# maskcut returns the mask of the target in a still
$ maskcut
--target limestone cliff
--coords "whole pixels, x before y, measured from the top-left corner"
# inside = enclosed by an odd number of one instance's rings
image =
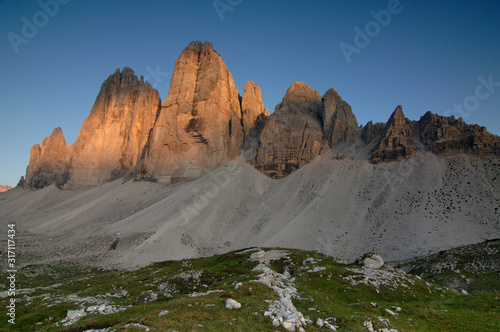
[[[465,124],[461,118],[439,116],[429,111],[418,121],[419,138],[425,146],[435,153],[444,154],[467,152],[479,154],[489,153],[496,154],[500,154],[500,137],[488,133],[485,127]]]
[[[377,147],[373,150],[371,158],[372,162],[376,162],[401,159],[401,158],[408,157],[414,154],[416,150],[413,140],[414,132],[413,124],[404,116],[401,105],[400,104],[392,114],[387,123],[382,137]]]
[[[30,154],[30,160],[23,185],[28,187],[41,188],[54,183],[67,188],[101,184],[124,174],[128,171],[134,169],[156,118],[160,103],[159,93],[147,83],[138,79],[130,68],[124,68],[122,72],[117,69],[102,85],[93,107],[83,126],[74,145],[68,146],[63,136],[60,128],[56,128],[51,136],[44,140],[41,147],[37,144],[32,147]]]
[[[387,124],[381,122],[373,124],[373,122],[369,121],[364,127],[362,130],[361,137],[362,141],[366,144],[370,144],[373,140],[379,136],[384,132],[385,126]]]
[[[153,126],[159,109],[160,99],[158,92],[148,83],[138,79],[130,68],[124,68],[122,72],[118,70],[103,83],[90,114],[85,121],[78,137],[73,146],[73,153],[69,175],[68,186],[83,186],[100,184],[124,174],[135,167],[141,152],[147,140],[150,130]]]
[[[192,42],[182,52],[176,62],[167,98],[163,101],[160,114],[150,134],[138,172],[138,176],[144,178],[156,178],[167,181],[172,177],[188,178],[195,177],[205,174],[238,156],[239,147],[243,139],[243,131],[241,121],[241,110],[239,93],[234,84],[232,76],[221,58],[213,48],[211,43]]]
[[[12,189],[12,187],[8,185],[0,185],[0,193],[8,191]]]
[[[138,179],[155,180],[160,182],[199,177],[230,161],[241,154],[259,170],[272,178],[281,178],[314,160],[321,152],[331,149],[345,151],[353,158],[368,158],[373,162],[387,162],[413,156],[418,149],[439,154],[469,153],[474,154],[500,154],[500,138],[487,132],[485,127],[465,124],[462,119],[439,116],[428,112],[418,121],[410,121],[404,116],[401,105],[397,107],[386,124],[369,122],[361,131],[349,104],[332,88],[322,96],[305,83],[295,82],[290,87],[272,115],[264,108],[261,90],[252,80],[245,84],[243,97],[238,93],[231,74],[211,43],[195,41],[189,44],[181,53],[176,61],[167,98],[161,103],[159,93],[141,78],[137,78],[130,68],[118,69],[103,83],[90,114],[85,121],[76,142],[71,146],[67,144],[59,127],[41,145],[33,145],[25,177],[18,186],[41,188],[53,184],[66,188],[97,185],[125,175],[133,175]]]
[[[276,106],[275,111],[269,118],[265,124],[260,135],[259,144],[252,162],[256,168],[273,178],[280,178],[289,174],[298,168],[317,158],[323,142],[322,118],[323,106],[321,96],[304,82],[294,82],[288,90],[281,103]]]
[[[491,154],[496,155],[500,154],[500,137],[487,132],[485,127],[467,124],[460,118],[439,116],[429,111],[417,121],[409,121],[403,114],[402,107],[398,106],[390,118],[377,145],[372,151],[371,162],[391,161],[411,156],[418,150],[429,151],[439,154],[469,153],[478,155]],[[377,128],[370,123],[362,130],[362,138],[367,144],[378,135]]]
[[[63,185],[68,180],[68,170],[71,157],[72,147],[67,144],[62,132],[61,128],[56,128],[51,135],[43,140],[42,145],[36,144],[30,149],[30,160],[26,171],[26,175],[24,185],[35,188],[42,188],[51,184],[55,184],[59,186]]]
[[[323,104],[323,130],[326,141],[330,147],[347,142],[355,138],[358,127],[358,123],[353,113],[350,105],[342,99],[336,91],[332,88],[327,91],[322,98]]]
[[[261,90],[256,83],[250,81],[245,84],[241,110],[242,110],[242,120],[243,130],[246,135],[252,127],[253,128],[257,119],[260,114],[264,114],[264,108],[262,98]]]

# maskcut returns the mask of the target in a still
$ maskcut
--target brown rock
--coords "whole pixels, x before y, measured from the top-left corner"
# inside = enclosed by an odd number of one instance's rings
[[[189,46],[184,49],[176,62],[168,96],[163,102],[160,114],[150,135],[148,143],[144,152],[144,158],[138,170],[138,176],[145,178],[172,177],[188,178],[201,176],[236,157],[243,138],[239,94],[234,84],[232,76],[221,58],[213,48],[211,43],[192,42]]]
[[[282,102],[277,105],[274,112],[265,124],[259,139],[259,144],[254,156],[253,163],[257,169],[271,177],[276,178],[284,177],[300,167],[312,161],[318,155],[323,143],[322,120],[323,105],[319,93],[304,83],[295,81],[288,90]]]
[[[377,147],[372,152],[371,161],[377,163],[375,162],[395,160],[410,156],[414,154],[416,150],[413,140],[414,133],[413,124],[404,116],[401,105],[399,105],[391,116],[386,126],[382,137]]]
[[[254,126],[258,116],[264,112],[261,90],[256,83],[250,81],[246,83],[244,89],[244,94],[242,100],[242,118],[243,130],[245,134]]]
[[[323,97],[323,132],[327,142],[330,147],[347,142],[355,138],[358,128],[358,124],[356,119],[349,104],[343,100],[333,88],[327,91]]]
[[[435,153],[444,154],[464,152],[476,153],[480,154],[487,153],[500,154],[500,137],[494,135],[487,132],[486,128],[476,125],[471,125],[465,124],[461,118],[447,117],[439,116],[429,111],[418,121],[419,138],[423,144]]]
[[[73,146],[73,154],[67,187],[76,187],[100,184],[123,175],[128,171],[134,169],[147,140],[150,130],[153,126],[160,106],[160,100],[158,92],[147,82],[139,81],[131,68],[124,68],[121,73],[118,68],[102,85],[90,114],[85,121],[77,139]]]
[[[67,144],[62,132],[61,128],[56,128],[51,135],[43,140],[41,148],[37,143],[30,149],[30,161],[26,173],[26,178],[24,182],[25,187],[42,188],[52,184],[63,185],[67,180],[72,148]]]
[[[8,185],[0,185],[0,193],[8,191],[12,189],[12,187]]]
[[[269,118],[265,113],[260,113],[254,123],[253,127],[249,129],[244,138],[243,144],[240,150],[244,153],[250,150],[250,156],[249,160],[251,161],[255,152],[259,145],[260,136]]]
[[[361,136],[361,138],[365,144],[370,144],[373,140],[381,135],[384,131],[386,124],[384,123],[377,123],[373,124],[373,122],[369,121],[365,126],[362,131]]]

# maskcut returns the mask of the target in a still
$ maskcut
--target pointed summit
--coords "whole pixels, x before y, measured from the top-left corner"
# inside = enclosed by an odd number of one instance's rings
[[[354,139],[358,128],[357,120],[353,113],[350,105],[342,99],[336,91],[331,87],[324,95],[322,99],[323,103],[323,131],[328,144],[331,147],[337,144],[344,143]]]
[[[242,115],[243,129],[246,134],[254,125],[256,120],[259,115],[264,113],[264,108],[262,98],[261,90],[257,84],[252,81],[245,82],[244,93],[242,100]]]
[[[398,105],[394,112],[391,115],[387,123],[387,128],[392,127],[398,128],[399,129],[403,128],[406,124],[407,119],[405,117],[402,106]]]
[[[417,151],[413,140],[415,131],[412,124],[404,115],[403,110],[401,105],[398,105],[397,107],[390,117],[387,123],[382,137],[378,145],[372,153],[371,160],[372,162],[376,162],[401,159],[402,158],[411,156]]]
[[[283,103],[284,102],[290,99],[296,99],[300,100],[305,103],[314,103],[320,101],[321,97],[319,93],[313,89],[308,85],[306,83],[302,82],[295,81],[288,89],[283,99]]]
[[[160,103],[159,93],[147,83],[141,83],[132,69],[125,67],[120,73],[119,68],[104,81],[90,114],[85,121],[77,139],[73,146],[73,153],[71,167],[69,174],[68,186],[75,187],[100,184],[122,175],[134,168],[148,137],[157,115]]]
[[[273,178],[281,178],[289,174],[313,160],[317,157],[323,143],[323,137],[321,121],[323,107],[320,94],[303,82],[294,82],[288,90],[281,103],[276,106],[275,111],[269,118],[261,132],[259,145],[254,154],[253,163],[258,170]]]
[[[43,140],[41,148],[37,143],[30,149],[30,161],[26,171],[26,179],[23,185],[35,188],[42,188],[52,184],[62,185],[66,182],[68,169],[72,151],[71,147],[67,144],[60,127],[54,129],[51,135]]]
[[[106,79],[101,86],[100,94],[103,93],[103,94],[107,93],[111,90],[124,89],[131,88],[135,88],[139,86],[144,86],[148,85],[152,89],[149,85],[142,80],[139,80],[132,69],[125,66],[121,72],[118,67],[115,72]]]
[[[243,132],[241,122],[241,114],[240,97],[235,85],[231,74],[219,55],[214,51],[211,43],[195,41],[190,43],[181,53],[175,64],[167,98],[163,101],[161,111],[150,136],[139,172],[139,176],[148,178],[169,177],[178,177],[185,178],[196,177],[205,174],[238,156],[239,147],[243,139]]]

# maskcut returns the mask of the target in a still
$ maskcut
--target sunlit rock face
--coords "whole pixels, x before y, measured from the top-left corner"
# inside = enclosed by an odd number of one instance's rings
[[[30,149],[30,161],[26,173],[24,185],[35,188],[42,188],[51,184],[63,185],[67,180],[72,148],[67,144],[62,132],[61,128],[56,128],[51,135],[43,140],[42,145],[36,144]]]
[[[250,81],[245,84],[243,97],[242,100],[242,121],[244,133],[247,134],[251,128],[253,128],[257,119],[260,114],[268,115],[270,114],[265,114],[261,90],[255,82]]]
[[[158,92],[148,83],[138,79],[130,68],[124,68],[122,72],[118,70],[103,83],[90,114],[85,121],[78,137],[73,146],[73,152],[67,185],[71,187],[94,185],[100,184],[112,179],[123,175],[135,167],[148,138],[149,132],[153,126],[159,109],[160,99]]]
[[[243,139],[240,98],[231,74],[211,43],[203,42],[192,42],[182,52],[176,62],[167,98],[163,101],[160,114],[152,130],[144,151],[143,159],[136,175],[141,178],[167,178],[171,177],[188,178],[201,176],[237,157],[240,145]]]
[[[124,68],[122,72],[117,69],[102,85],[93,107],[83,126],[75,143],[71,146],[67,144],[60,128],[56,128],[50,137],[44,140],[41,147],[37,144],[33,146],[30,152],[30,161],[28,166],[24,183],[25,187],[41,188],[53,184],[67,188],[101,184],[122,175],[134,169],[156,118],[160,103],[159,93],[143,80],[138,79],[130,68]]]
[[[257,169],[270,177],[277,179],[284,177],[314,160],[324,151],[337,150],[339,156],[345,152],[352,158],[368,159],[373,163],[386,162],[412,157],[419,151],[447,154],[467,153],[478,155],[500,155],[500,138],[487,132],[485,127],[467,124],[460,118],[438,116],[428,111],[418,122],[407,119],[403,113],[402,106],[398,106],[386,123],[369,123],[361,130],[349,104],[333,89],[329,89],[323,96],[303,82],[293,82],[271,116],[264,107],[261,89],[251,80],[245,84],[243,96],[238,93],[231,74],[220,56],[209,42],[192,41],[181,53],[176,61],[167,98],[162,103],[158,92],[129,68],[118,69],[105,80],[75,143],[68,145],[59,127],[41,143],[32,147],[26,175],[19,183],[20,187],[41,188],[54,184],[62,188],[74,188],[97,185],[122,177],[167,182],[200,177],[241,155]]]

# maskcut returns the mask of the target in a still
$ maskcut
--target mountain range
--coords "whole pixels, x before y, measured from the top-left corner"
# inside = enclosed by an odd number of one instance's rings
[[[260,88],[252,81],[246,82],[243,97],[237,91],[231,74],[211,43],[192,42],[181,53],[175,64],[167,98],[161,102],[158,92],[142,78],[138,79],[130,68],[118,69],[105,80],[75,143],[71,145],[67,144],[59,127],[41,143],[32,147],[23,187],[42,188],[54,183],[62,188],[74,188],[101,184],[125,175],[138,179],[166,182],[197,178],[210,172],[242,154],[257,169],[272,178],[279,179],[307,164],[326,151],[347,145],[359,150],[370,145],[369,153],[353,155],[357,159],[366,159],[373,163],[396,160],[412,156],[418,151],[429,151],[440,155],[465,152],[474,155],[498,155],[500,151],[500,138],[487,132],[486,128],[475,125],[467,125],[460,119],[438,116],[428,111],[419,121],[406,120],[401,106],[397,106],[387,123],[369,123],[360,127],[349,105],[334,89],[328,90],[323,96],[303,82],[293,82],[271,116],[264,110]]]
[[[27,261],[73,258],[124,266],[140,265],[159,260],[204,256],[252,246],[288,247],[319,251],[351,260],[368,251],[375,251],[392,260],[404,259],[472,243],[498,238],[500,233],[500,138],[488,132],[485,127],[467,124],[460,118],[439,116],[428,111],[417,121],[406,119],[401,105],[397,106],[386,123],[359,124],[349,104],[332,87],[322,96],[304,82],[294,82],[271,115],[264,107],[260,88],[252,81],[246,82],[242,97],[236,88],[231,74],[211,43],[195,41],[186,46],[176,61],[167,97],[162,102],[157,91],[129,68],[118,69],[105,80],[76,141],[68,145],[60,128],[31,149],[29,165],[17,189],[0,196],[0,206],[7,222],[17,222],[28,238],[37,240],[22,248]]]

